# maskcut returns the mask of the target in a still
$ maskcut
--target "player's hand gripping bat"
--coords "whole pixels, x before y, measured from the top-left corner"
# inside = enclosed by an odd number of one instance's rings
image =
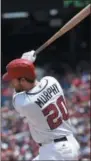
[[[88,5],[88,6],[83,9],[70,20],[55,34],[49,39],[41,46],[35,51],[34,55],[37,55],[38,54],[52,43],[57,39],[63,35],[68,31],[72,29],[74,27],[84,19],[90,14],[91,14],[91,4]]]

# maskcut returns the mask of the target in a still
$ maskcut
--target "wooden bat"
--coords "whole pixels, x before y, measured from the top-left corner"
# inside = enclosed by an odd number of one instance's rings
[[[88,5],[88,6],[83,9],[70,20],[57,32],[49,39],[41,46],[35,51],[34,55],[37,55],[38,54],[47,47],[51,44],[57,39],[63,35],[74,27],[84,19],[90,14],[91,14],[91,4]]]

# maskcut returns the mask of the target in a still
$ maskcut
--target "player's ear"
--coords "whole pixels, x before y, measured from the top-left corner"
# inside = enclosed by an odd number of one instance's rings
[[[21,83],[25,82],[25,78],[20,78],[18,79],[20,82]]]
[[[21,78],[21,82],[25,82],[27,80],[25,78]]]

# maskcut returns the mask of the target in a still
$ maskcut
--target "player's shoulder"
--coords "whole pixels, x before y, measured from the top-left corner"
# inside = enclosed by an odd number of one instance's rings
[[[54,84],[55,84],[60,88],[62,89],[61,85],[57,79],[51,76],[47,76],[43,77],[40,81],[40,82],[42,85],[45,80],[46,80],[48,86],[50,86]]]
[[[45,80],[49,81],[48,82],[48,83],[52,83],[56,82],[57,83],[58,82],[57,79],[51,76],[46,76],[44,77],[39,81],[42,82]]]
[[[58,89],[62,92],[63,91],[61,85],[57,79],[51,76],[47,76],[43,77],[40,81],[40,84],[42,84],[42,86],[46,79],[47,84],[46,82],[46,88],[50,86],[52,86],[56,85]]]

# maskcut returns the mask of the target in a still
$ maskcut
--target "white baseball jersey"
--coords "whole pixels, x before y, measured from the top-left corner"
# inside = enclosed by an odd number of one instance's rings
[[[26,117],[30,128],[31,134],[34,140],[39,143],[47,143],[51,141],[52,140],[66,136],[72,134],[72,129],[71,125],[67,108],[64,97],[63,91],[60,85],[56,79],[52,77],[48,76],[42,78],[40,82],[31,90],[27,92],[21,92],[13,95],[13,103],[15,108],[20,114],[22,116]]]

